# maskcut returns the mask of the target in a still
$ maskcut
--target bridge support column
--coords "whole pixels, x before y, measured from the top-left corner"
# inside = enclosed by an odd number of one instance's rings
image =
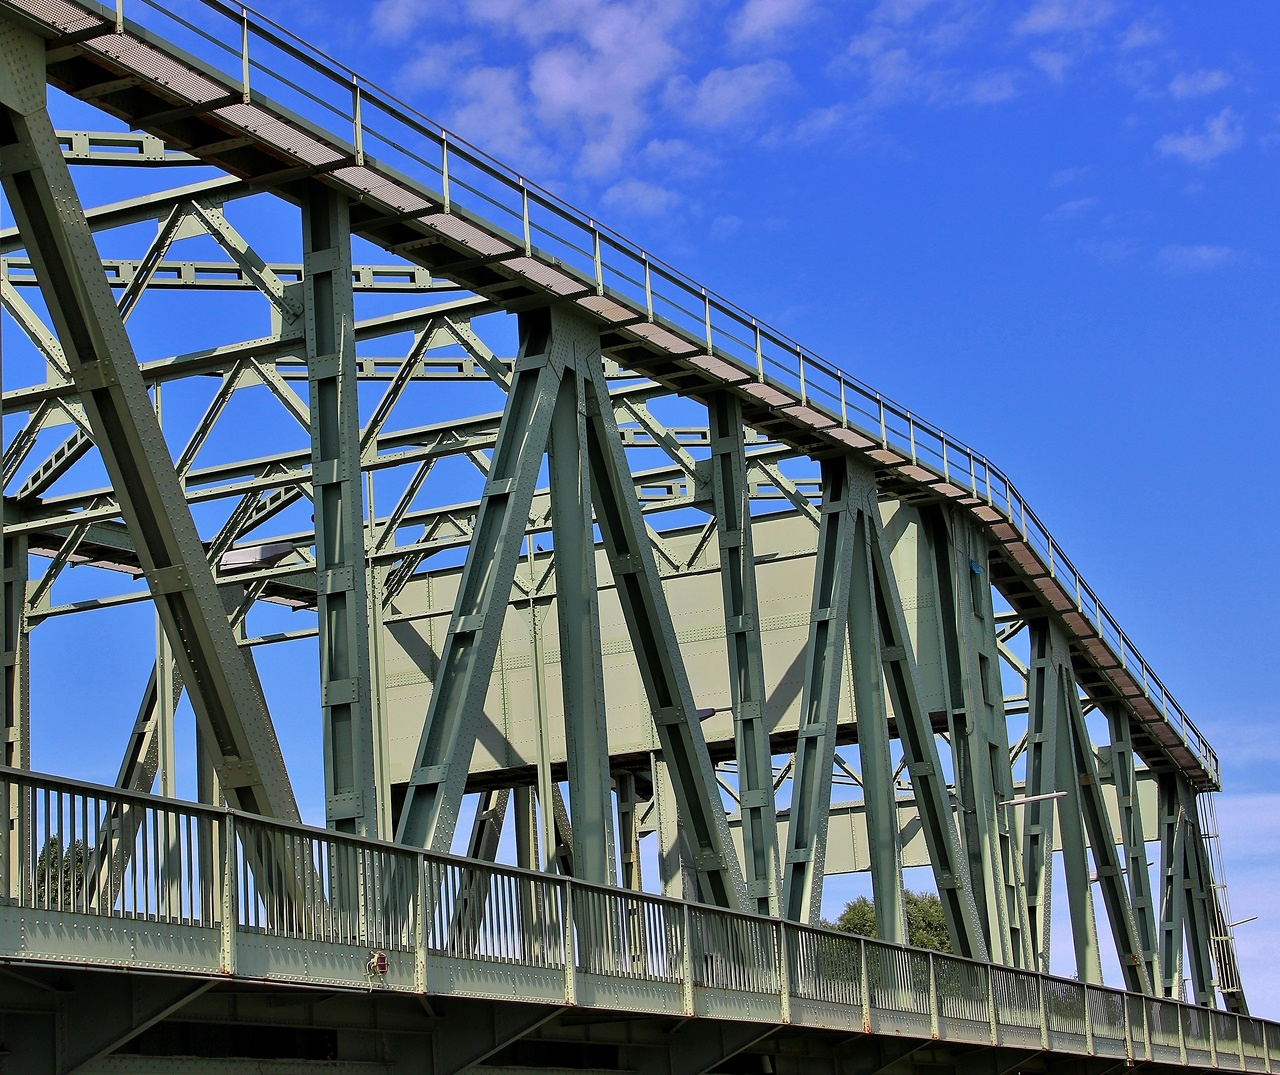
[[[1215,914],[1212,870],[1203,836],[1193,790],[1185,778],[1177,777],[1182,825],[1186,828],[1183,846],[1186,857],[1186,907],[1185,920],[1187,947],[1195,1003],[1209,1007],[1216,1006],[1214,965],[1212,960]]]
[[[821,916],[823,870],[840,695],[849,611],[849,574],[854,570],[855,544],[868,482],[874,491],[874,475],[845,457],[822,460],[822,503],[803,687],[793,775],[793,790],[783,868],[784,914],[793,921],[817,922]]]
[[[742,408],[737,396],[721,391],[709,403],[712,485],[717,527],[731,697],[734,719],[739,801],[741,807],[744,878],[748,893],[748,905],[761,914],[779,915],[778,885],[779,875],[777,828],[768,727],[764,712],[766,696],[753,546]]]
[[[27,619],[28,542],[25,535],[4,534],[0,551],[0,569],[3,575],[0,596],[0,634],[3,644],[0,660],[2,664],[2,686],[0,690],[0,703],[3,707],[3,765],[13,768],[30,769],[30,751],[29,628]]]
[[[866,519],[860,519],[855,535],[848,624],[859,755],[864,797],[877,938],[894,944],[908,942],[903,876],[901,833],[890,738],[875,583]]]
[[[598,333],[585,323],[570,335],[565,325],[553,328],[574,351],[558,387],[550,429],[548,453],[557,607],[569,791],[574,830],[573,853],[575,876],[594,884],[616,883],[614,808],[611,794],[592,509],[593,493],[588,451],[585,381],[592,374],[588,364],[598,361]]]
[[[142,569],[175,652],[198,718],[217,747],[220,776],[232,801],[246,810],[297,821],[297,809],[263,696],[248,675],[217,593],[204,550],[109,286],[94,241],[45,106],[44,41],[7,22],[0,29],[0,149],[6,164],[0,178],[32,261],[101,457],[137,546]]]
[[[1068,734],[1072,749],[1075,786],[1078,792],[1082,822],[1093,856],[1095,872],[1127,988],[1131,992],[1152,993],[1152,979],[1145,962],[1124,877],[1125,872],[1104,799],[1094,751],[1091,743],[1078,692],[1071,676],[1067,715],[1069,722]]]
[[[987,961],[989,951],[979,924],[966,862],[955,824],[945,775],[942,769],[935,735],[920,689],[920,679],[877,503],[872,499],[867,511],[867,541],[869,545],[869,563],[873,571],[876,618],[880,631],[879,646],[885,684],[897,723],[898,736],[913,789],[938,892],[954,951],[964,957]]]
[[[1141,806],[1138,792],[1128,715],[1113,705],[1107,712],[1111,733],[1110,767],[1119,807],[1120,833],[1127,870],[1128,893],[1142,960],[1154,995],[1161,995],[1162,980],[1158,956],[1157,917],[1152,891],[1150,870],[1148,865]]]
[[[1160,773],[1158,788],[1160,843],[1161,847],[1160,862],[1161,893],[1159,933],[1159,963],[1162,980],[1162,992],[1165,997],[1180,999],[1183,970],[1187,880],[1185,843],[1188,837],[1188,827],[1184,820],[1176,773]]]
[[[947,517],[938,509],[927,516],[943,607],[947,612],[943,625],[953,700],[963,706],[953,719],[953,750],[955,755],[957,791],[966,825],[962,828],[969,856],[969,872],[993,960],[1019,968],[1032,965],[1027,943],[1027,908],[1021,855],[1007,805],[1014,793],[1000,671],[1000,658],[988,571],[989,551],[986,535],[959,512]]]
[[[1055,816],[1061,842],[1078,977],[1094,985],[1102,982],[1072,726],[1072,706],[1079,706],[1066,635],[1057,623],[1046,616],[1029,624],[1031,643],[1026,796],[1031,801],[1024,808],[1024,865],[1027,875],[1029,921],[1040,973],[1049,973],[1050,959],[1053,855]]]
[[[315,181],[306,186],[302,211],[305,331],[310,402],[311,462],[315,525],[316,573],[327,824],[338,831],[371,836],[379,835],[369,655],[369,618],[360,450],[360,424],[354,328],[349,207],[345,196]]]
[[[553,308],[521,314],[520,349],[461,581],[397,834],[400,841],[446,851],[450,843],[540,467],[558,410],[564,437],[579,405],[583,413],[591,498],[665,760],[669,767],[705,901],[737,908],[741,878],[722,805],[648,535],[639,508],[600,361],[598,330],[569,311]],[[564,680],[566,713],[580,712],[585,723],[600,651],[583,655],[578,676]],[[598,644],[598,627],[568,624],[575,645]],[[565,486],[581,491],[585,475],[578,470],[565,478]],[[585,578],[570,580],[571,587],[586,586]],[[612,821],[612,807],[600,814]]]

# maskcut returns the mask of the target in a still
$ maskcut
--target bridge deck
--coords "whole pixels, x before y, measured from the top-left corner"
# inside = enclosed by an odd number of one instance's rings
[[[1016,609],[1027,614],[1054,610],[1070,632],[1077,679],[1097,702],[1123,705],[1134,717],[1135,746],[1150,763],[1177,766],[1202,790],[1219,786],[1218,765],[1213,751],[1005,475],[981,455],[526,181],[269,22],[213,0],[171,10],[151,0],[128,0],[120,10],[129,18],[117,25],[116,11],[90,0],[0,0],[0,12],[49,38],[48,79],[58,87],[263,190],[294,198],[293,183],[317,175],[353,197],[353,232],[511,311],[550,300],[569,302],[601,323],[603,350],[622,365],[688,395],[728,387],[741,396],[747,423],[805,452],[852,451],[874,462],[883,488],[957,502],[990,529],[1004,561],[994,581]]]
[[[0,958],[7,963],[73,965],[351,990],[524,1001],[630,1013],[799,1026],[1187,1066],[1265,1072],[1280,1070],[1280,1024],[870,940],[841,933],[343,836],[321,829],[275,823],[255,816],[0,768],[0,792],[15,818],[11,839],[0,846]],[[374,953],[386,954],[386,974],[369,969]]]

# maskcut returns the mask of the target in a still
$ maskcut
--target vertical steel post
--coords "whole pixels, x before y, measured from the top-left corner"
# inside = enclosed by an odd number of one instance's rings
[[[1176,774],[1171,771],[1158,775],[1161,893],[1159,931],[1159,963],[1162,979],[1162,996],[1175,999],[1179,998],[1183,967],[1184,926],[1186,909],[1186,858],[1184,845],[1188,835],[1187,826],[1184,821]]]
[[[1083,982],[1101,985],[1102,979],[1084,813],[1083,792],[1074,715],[1079,709],[1079,696],[1071,666],[1066,635],[1054,620],[1043,620],[1032,629],[1045,629],[1054,637],[1049,647],[1055,658],[1052,675],[1056,696],[1055,788],[1061,797],[1056,800],[1058,828],[1078,978]]]
[[[818,922],[821,915],[822,882],[840,694],[849,611],[849,577],[853,558],[858,501],[854,499],[869,479],[874,486],[874,477],[850,458],[828,458],[821,462],[822,500],[808,639],[805,651],[805,673],[794,765],[792,799],[783,866],[784,917],[796,921]]]
[[[680,824],[671,774],[660,752],[651,752],[650,757],[657,836],[659,877],[663,895],[675,899],[692,899],[696,893],[696,881],[691,870],[688,844]]]
[[[744,896],[741,870],[729,831],[725,810],[697,713],[690,682],[677,641],[675,627],[658,572],[651,540],[642,515],[597,351],[587,383],[587,429],[596,517],[665,762],[670,768],[683,826],[691,849],[702,901],[737,910]]]
[[[6,767],[24,769],[30,768],[29,665],[29,631],[27,619],[28,541],[25,535],[3,534],[0,567],[3,576],[0,597],[0,663],[2,679],[0,686],[0,704],[3,708],[0,730],[3,734],[3,763]]]
[[[1176,773],[1182,823],[1186,830],[1182,845],[1186,859],[1185,873],[1187,889],[1185,923],[1191,978],[1197,1004],[1208,1007],[1216,1007],[1214,970],[1211,955],[1213,912],[1212,874],[1195,803],[1195,793],[1184,776]]]
[[[362,480],[360,466],[360,424],[352,284],[349,204],[345,196],[315,181],[306,187],[302,210],[305,328],[311,428],[311,464],[314,507],[319,641],[327,822],[333,830],[375,837],[378,831],[369,652],[369,619]]]
[[[583,377],[593,376],[592,364],[598,364],[598,333],[592,326],[557,318],[553,329],[566,352],[564,374],[560,383],[550,427],[548,453],[561,676],[570,804],[573,815],[574,877],[597,885],[617,882],[614,815],[611,791],[592,510],[593,493],[588,455]]]
[[[1095,871],[1127,989],[1133,992],[1151,993],[1153,980],[1143,957],[1143,947],[1138,937],[1133,910],[1124,881],[1124,870],[1102,791],[1096,760],[1079,697],[1071,678],[1073,688],[1068,699],[1068,723],[1074,758],[1079,802],[1084,828],[1092,852]]]
[[[750,488],[747,478],[744,429],[740,399],[726,391],[715,394],[708,404],[711,447],[711,474],[717,529],[738,776],[738,795],[742,820],[744,878],[750,902],[759,913],[777,916],[779,874],[776,813],[774,801],[769,731],[765,717],[765,684],[750,513]]]
[[[1127,870],[1127,889],[1142,959],[1153,995],[1160,995],[1161,978],[1158,955],[1157,925],[1134,762],[1134,757],[1128,715],[1114,705],[1107,712],[1111,733],[1111,772],[1119,807],[1120,833]]]
[[[1048,974],[1050,964],[1052,887],[1056,799],[1050,798],[1056,787],[1061,695],[1058,682],[1058,669],[1061,658],[1055,651],[1058,635],[1050,631],[1047,621],[1033,621],[1028,627],[1031,645],[1028,685],[1028,714],[1025,795],[1031,800],[1022,808],[1023,856],[1027,893],[1029,938],[1035,970]]]
[[[902,867],[902,852],[892,755],[890,751],[889,712],[884,686],[883,659],[868,519],[858,519],[852,553],[848,629],[855,710],[877,937],[889,943],[905,944],[908,938]]]
[[[931,535],[940,593],[947,614],[944,618],[945,647],[952,669],[951,686],[963,708],[963,719],[956,722],[953,744],[963,807],[969,822],[964,829],[975,896],[981,895],[978,912],[985,915],[985,933],[994,960],[1022,968],[1032,963],[1027,946],[1027,906],[1020,851],[1005,803],[1014,797],[993,604],[987,567],[989,556],[986,536],[961,512],[948,518],[938,509],[921,516]]]
[[[917,668],[896,581],[872,486],[865,512],[874,574],[877,614],[881,632],[880,647],[885,683],[896,720],[903,756],[911,781],[936,885],[954,950],[963,957],[987,961],[989,952],[979,922],[966,863],[959,840],[932,724],[923,702]]]

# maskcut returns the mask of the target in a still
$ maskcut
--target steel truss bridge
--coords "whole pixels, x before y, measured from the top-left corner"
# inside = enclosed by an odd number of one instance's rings
[[[0,296],[6,316],[0,627],[7,839],[0,840],[0,1069],[27,1072],[835,1071],[1106,1072],[1133,1065],[1271,1072],[1280,1062],[1280,1026],[1249,1017],[1239,978],[1212,808],[1220,777],[1214,752],[1005,475],[986,458],[476,150],[264,18],[217,1],[0,0],[0,176],[12,227],[0,231]],[[114,787],[35,772],[55,679],[32,632],[53,620],[91,646],[145,603],[156,613],[133,726],[113,738],[106,699],[85,703],[85,738],[121,757]],[[867,872],[878,940],[837,932],[822,923],[824,877]],[[940,899],[953,955],[907,946],[906,884],[923,869]],[[324,829],[304,825],[282,738],[295,774],[323,772]],[[58,114],[105,115],[94,129],[54,129],[48,87]],[[278,651],[288,674],[258,675]]]

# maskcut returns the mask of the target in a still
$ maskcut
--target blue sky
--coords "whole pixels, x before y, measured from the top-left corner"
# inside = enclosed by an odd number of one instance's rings
[[[1280,920],[1270,911],[1280,876],[1279,715],[1275,699],[1278,487],[1272,460],[1277,388],[1280,120],[1280,5],[1242,0],[1226,5],[1079,0],[997,3],[903,0],[853,4],[776,0],[695,4],[590,0],[467,0],[450,6],[383,0],[371,6],[263,0],[264,12],[628,236],[992,456],[1011,475],[1221,754],[1227,790],[1219,805],[1235,917],[1263,916],[1239,931],[1242,961],[1256,1010],[1280,1015]]]
[[[984,452],[1007,471],[1221,755],[1227,791],[1218,802],[1235,917],[1263,916],[1238,931],[1246,983],[1256,1012],[1280,1016],[1280,918],[1269,912],[1280,877],[1280,734],[1275,679],[1280,573],[1276,568],[1277,482],[1271,461],[1277,386],[1280,118],[1280,5],[1242,0],[1224,5],[1103,0],[812,2],[609,3],[604,0],[383,0],[362,6],[327,0],[257,0],[259,10],[663,258]]]

